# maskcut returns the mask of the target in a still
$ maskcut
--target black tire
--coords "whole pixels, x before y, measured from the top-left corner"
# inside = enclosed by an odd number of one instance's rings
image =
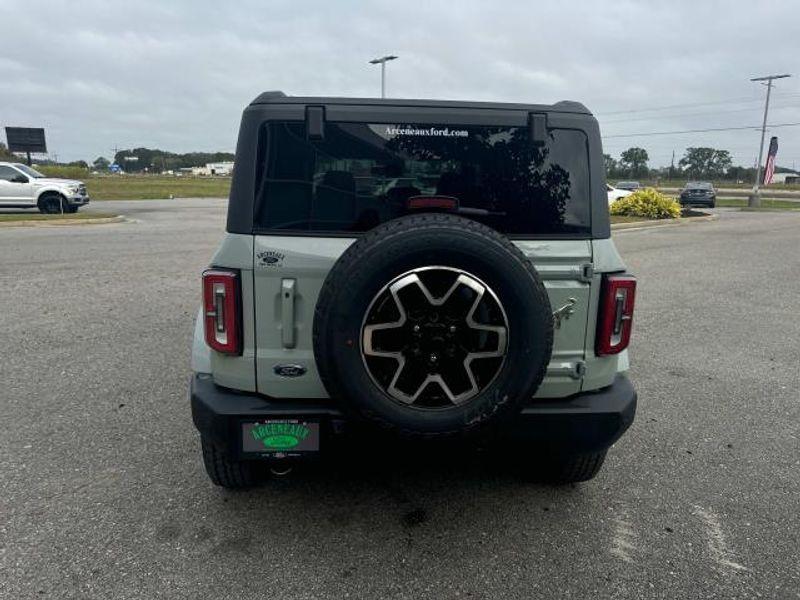
[[[565,484],[583,482],[593,479],[600,471],[604,462],[607,452],[605,451],[577,454],[565,454],[554,457],[551,462],[539,467],[534,467],[531,478],[538,481],[555,484]]]
[[[79,207],[76,205],[66,205],[64,208],[64,212],[70,214],[78,213],[77,212]]]
[[[256,487],[264,481],[263,465],[253,461],[238,461],[232,459],[218,448],[214,446],[212,442],[204,438],[201,438],[203,460],[206,471],[213,484],[232,490]]]
[[[59,214],[63,212],[67,212],[66,207],[66,202],[60,194],[54,193],[46,193],[38,200],[38,207],[41,213],[46,214]]]
[[[553,336],[552,312],[546,291],[538,274],[528,259],[508,238],[481,224],[455,215],[428,213],[400,218],[375,228],[347,249],[328,274],[319,296],[314,319],[314,351],[319,374],[328,392],[350,416],[405,436],[427,438],[447,437],[472,432],[518,413],[522,403],[532,397],[541,383],[551,356]],[[507,342],[502,364],[494,375],[466,401],[433,410],[399,402],[379,386],[368,370],[362,352],[362,326],[373,301],[389,283],[405,273],[430,266],[438,266],[465,272],[487,286],[497,299],[507,323]]]

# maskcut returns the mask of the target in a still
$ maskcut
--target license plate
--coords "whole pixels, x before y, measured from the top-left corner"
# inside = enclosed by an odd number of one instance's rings
[[[320,423],[291,419],[271,419],[267,420],[242,423],[242,452],[256,454],[283,455],[287,456],[318,451],[320,442]]]

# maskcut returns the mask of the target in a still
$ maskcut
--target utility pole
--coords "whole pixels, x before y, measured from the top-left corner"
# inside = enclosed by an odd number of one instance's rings
[[[753,189],[748,202],[749,207],[760,207],[760,190],[762,169],[763,149],[766,130],[771,89],[773,85],[773,80],[778,79],[787,78],[792,75],[786,74],[781,74],[779,75],[772,75],[754,78],[751,79],[752,82],[762,82],[766,81],[767,90],[764,113],[761,132],[761,136],[758,161],[756,171],[756,177]]]
[[[669,177],[671,181],[672,180],[674,179],[674,169],[675,155],[675,151],[673,148],[672,153],[672,155],[670,171]]]
[[[386,62],[397,59],[399,57],[392,55],[387,55],[382,57],[374,59],[368,62],[371,64],[381,64],[381,98],[385,98],[385,76]]]

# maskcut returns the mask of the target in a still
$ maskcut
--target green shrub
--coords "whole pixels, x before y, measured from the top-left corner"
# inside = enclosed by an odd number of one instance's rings
[[[646,188],[614,201],[609,208],[612,215],[641,217],[648,219],[671,219],[681,217],[681,205],[675,200],[651,188]]]
[[[69,179],[84,179],[90,174],[89,170],[79,166],[53,165],[35,165],[34,168],[49,177],[53,177]]]

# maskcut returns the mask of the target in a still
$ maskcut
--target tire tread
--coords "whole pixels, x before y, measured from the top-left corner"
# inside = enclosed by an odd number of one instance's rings
[[[208,440],[202,439],[201,443],[204,466],[209,477],[215,485],[229,489],[245,489],[254,487],[260,483],[260,478],[254,465],[247,462],[234,460],[217,448]]]
[[[558,484],[565,484],[583,482],[593,479],[599,472],[603,466],[607,451],[603,451],[561,456],[549,469],[546,474],[546,480]]]

